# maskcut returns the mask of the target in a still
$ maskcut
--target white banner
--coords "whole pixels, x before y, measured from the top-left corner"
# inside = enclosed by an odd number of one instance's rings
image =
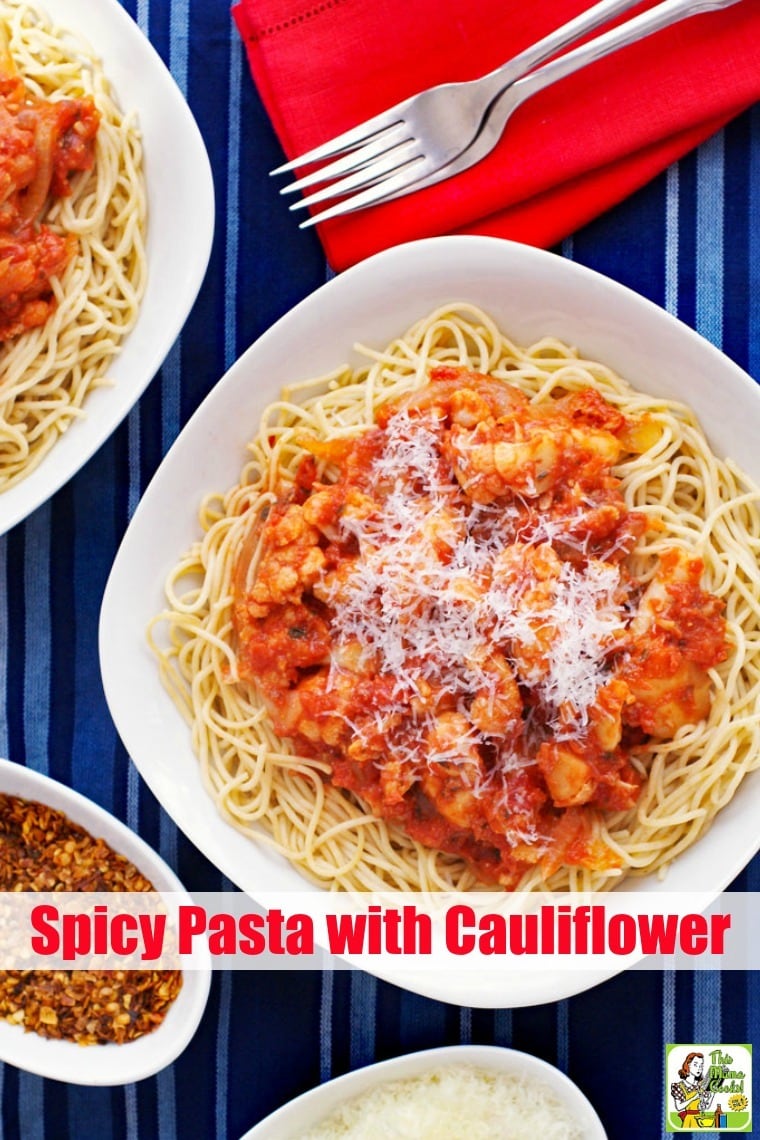
[[[341,894],[308,890],[272,895],[262,891],[255,900],[241,892],[190,894],[0,893],[0,969],[192,969],[209,965],[221,969],[287,969],[359,968],[434,971],[478,972],[619,970],[629,968],[760,969],[760,907],[755,893],[727,893],[713,899],[697,892],[677,895],[625,892],[589,896],[490,893],[418,894]]]

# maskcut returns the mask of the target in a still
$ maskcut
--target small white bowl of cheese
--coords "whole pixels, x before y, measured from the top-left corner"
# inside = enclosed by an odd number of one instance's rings
[[[483,1140],[607,1140],[607,1134],[596,1112],[581,1090],[561,1070],[530,1054],[496,1046],[465,1045],[444,1047],[393,1058],[344,1075],[300,1095],[252,1127],[241,1140]]]

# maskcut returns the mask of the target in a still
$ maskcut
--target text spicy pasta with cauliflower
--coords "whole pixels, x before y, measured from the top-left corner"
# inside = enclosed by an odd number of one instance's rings
[[[663,551],[647,580],[640,580],[627,564],[647,521],[627,506],[613,468],[625,455],[642,451],[651,430],[646,418],[627,417],[593,388],[580,388],[535,405],[518,389],[469,369],[434,366],[424,388],[378,409],[375,426],[353,439],[302,439],[308,454],[298,465],[294,483],[265,508],[236,562],[233,617],[240,680],[257,688],[278,736],[291,739],[299,754],[325,761],[332,785],[355,792],[371,811],[422,844],[463,858],[480,880],[514,887],[535,864],[546,877],[563,864],[602,871],[619,866],[619,856],[598,836],[597,813],[633,809],[646,774],[638,755],[651,739],[664,740],[708,715],[711,698],[709,670],[729,655],[722,602],[701,587],[702,561],[676,545]]]

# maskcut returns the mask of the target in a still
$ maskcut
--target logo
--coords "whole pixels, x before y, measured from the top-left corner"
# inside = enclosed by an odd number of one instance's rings
[[[666,1107],[666,1132],[673,1133],[689,1130],[752,1133],[752,1046],[748,1044],[718,1045],[714,1044],[666,1045],[665,1081]]]

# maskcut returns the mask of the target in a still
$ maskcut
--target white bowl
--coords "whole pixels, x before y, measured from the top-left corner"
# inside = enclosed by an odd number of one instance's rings
[[[641,390],[687,400],[699,415],[718,454],[731,456],[760,483],[760,455],[755,437],[760,416],[760,392],[751,379],[713,346],[653,304],[599,274],[547,252],[491,238],[447,236],[397,247],[356,266],[317,290],[264,334],[235,364],[204,401],[171,450],[145,494],[119,550],[104,594],[100,631],[101,666],[107,700],[120,735],[147,784],[183,831],[223,873],[249,894],[310,889],[287,860],[245,837],[226,823],[203,788],[188,729],[162,685],[144,634],[148,623],[164,606],[164,577],[198,536],[197,507],[204,494],[235,485],[245,458],[245,443],[257,430],[260,413],[287,382],[322,374],[355,357],[355,342],[381,347],[440,304],[466,300],[481,306],[515,340],[526,344],[551,333],[615,369]],[[754,855],[760,838],[755,820],[760,776],[748,778],[705,836],[675,862],[664,882],[653,876],[635,880],[635,891],[719,893]],[[520,1006],[556,1000],[587,988],[611,973],[556,969],[526,972],[509,962],[497,984],[490,974],[405,971],[402,962],[380,976],[439,1000],[484,1007]],[[380,974],[368,958],[366,969]]]
[[[150,1033],[127,1043],[83,1046],[71,1041],[45,1038],[0,1019],[0,1060],[40,1076],[70,1083],[96,1086],[128,1084],[155,1074],[174,1061],[191,1040],[204,1013],[210,988],[211,970],[195,958],[195,968],[183,971],[183,985],[161,1024]],[[92,801],[55,780],[7,760],[0,760],[0,792],[47,805],[59,811],[132,862],[159,892],[171,893],[173,901],[190,900],[180,881],[154,850],[124,824]]]
[[[334,1079],[297,1097],[252,1127],[240,1140],[297,1140],[307,1128],[313,1128],[348,1100],[365,1094],[385,1083],[416,1077],[445,1067],[467,1065],[502,1075],[517,1076],[529,1082],[539,1083],[551,1090],[559,1101],[577,1120],[585,1140],[606,1140],[606,1133],[596,1112],[581,1090],[562,1072],[550,1064],[529,1054],[495,1046],[464,1045],[443,1047],[398,1057],[363,1068]]]
[[[80,0],[39,0],[39,5],[51,19],[89,43],[101,59],[121,110],[136,110],[143,141],[148,204],[148,281],[136,323],[107,372],[114,386],[95,389],[87,395],[83,416],[70,426],[36,468],[17,485],[0,494],[0,535],[18,523],[63,486],[111,435],[155,375],[184,324],[200,288],[209,259],[214,226],[214,191],[209,159],[200,133],[188,106],[157,52],[117,0],[85,4]]]

